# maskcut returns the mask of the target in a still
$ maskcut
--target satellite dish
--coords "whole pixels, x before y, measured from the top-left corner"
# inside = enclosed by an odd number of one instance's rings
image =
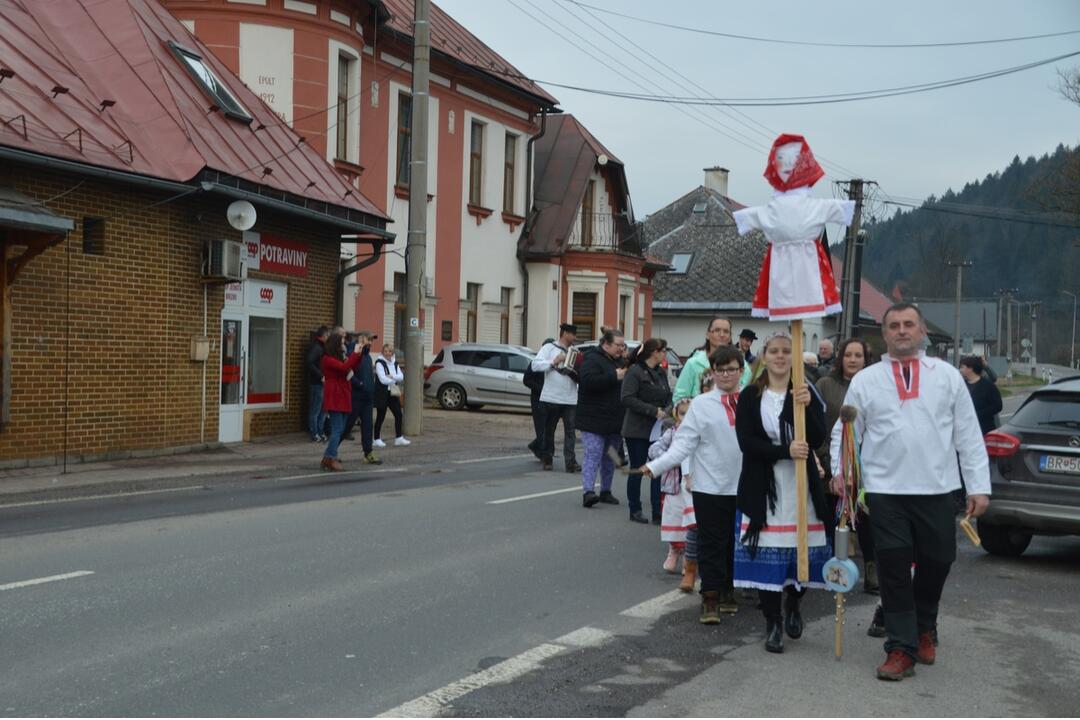
[[[231,227],[238,230],[245,231],[254,226],[257,216],[256,209],[250,202],[241,200],[230,204],[227,210],[227,220]]]
[[[604,166],[608,163],[609,159],[606,154],[600,154],[597,159],[597,165]]]

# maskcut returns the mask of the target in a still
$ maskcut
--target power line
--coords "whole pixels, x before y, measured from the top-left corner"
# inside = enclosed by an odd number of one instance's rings
[[[749,41],[788,45],[843,48],[884,49],[904,49],[969,46],[1007,43],[1066,36],[1080,33],[1080,29],[1041,34],[991,39],[929,43],[842,43],[792,40],[728,33],[668,23],[627,14],[585,3],[578,0],[566,0],[576,5],[645,24],[712,36]]]
[[[886,200],[883,204],[912,208],[916,210],[922,210],[975,217],[1001,221],[1061,228],[1080,230],[1080,224],[1074,223],[1064,223],[1032,218],[1014,217],[1002,214],[994,214],[941,207],[930,205],[920,205],[892,200]]]

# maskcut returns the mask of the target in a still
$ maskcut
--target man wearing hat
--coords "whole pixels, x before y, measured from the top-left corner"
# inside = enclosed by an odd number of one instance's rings
[[[580,471],[581,467],[576,461],[575,448],[575,414],[577,402],[577,377],[573,367],[563,368],[567,354],[576,339],[577,328],[574,324],[563,323],[557,341],[544,344],[531,364],[533,370],[544,373],[544,382],[540,400],[545,420],[545,429],[543,442],[539,452],[544,470],[552,470],[554,449],[554,434],[558,421],[562,419],[564,432],[563,451],[566,471],[571,473]]]
[[[738,342],[738,346],[745,356],[745,361],[747,366],[754,362],[755,357],[751,351],[752,343],[757,340],[757,336],[754,331],[748,328],[744,328],[740,333]]]

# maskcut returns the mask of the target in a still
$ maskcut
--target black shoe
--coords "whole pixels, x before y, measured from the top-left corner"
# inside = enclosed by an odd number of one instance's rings
[[[653,525],[660,525],[662,524],[662,520],[661,516],[653,516],[651,521]]]
[[[541,459],[542,461],[542,469],[545,471],[553,471],[553,464],[551,459],[546,457]]]
[[[630,521],[638,523],[647,524],[650,522],[643,516],[641,512],[637,512],[635,513],[631,513],[629,517]]]
[[[620,501],[609,491],[602,491],[599,496],[599,502],[606,504],[619,505]]]
[[[766,651],[773,653],[783,653],[784,649],[782,623],[780,618],[771,618],[767,620],[765,647]]]
[[[529,451],[533,453],[534,455],[537,454],[537,444],[535,440],[531,442],[530,442],[527,447]]]
[[[867,631],[868,636],[878,638],[882,638],[886,636],[886,631],[884,621],[883,607],[880,604],[876,607],[872,621]]]
[[[588,491],[583,494],[583,507],[590,508],[597,504],[601,500],[594,491]]]
[[[803,631],[803,620],[799,608],[799,604],[800,598],[793,593],[785,593],[784,602],[784,629],[788,636],[793,639],[799,639]]]
[[[575,462],[570,462],[566,467],[566,473],[576,473],[582,470],[581,466]]]

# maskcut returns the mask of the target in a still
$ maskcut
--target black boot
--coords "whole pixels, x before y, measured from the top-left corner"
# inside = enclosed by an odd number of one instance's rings
[[[797,639],[801,637],[803,630],[803,621],[799,608],[800,600],[800,596],[794,592],[787,590],[784,594],[784,628],[788,636],[793,639]]]
[[[780,617],[767,618],[765,647],[766,651],[773,653],[784,653],[783,638],[782,621]]]

